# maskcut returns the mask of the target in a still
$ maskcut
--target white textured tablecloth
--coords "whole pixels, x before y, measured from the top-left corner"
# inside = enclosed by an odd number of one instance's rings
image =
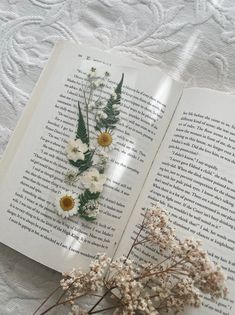
[[[113,48],[129,54],[135,59],[148,64],[157,64],[175,78],[184,80],[188,86],[200,86],[223,90],[229,93],[233,93],[235,89],[235,0],[229,0],[94,0],[0,0],[0,155],[2,154],[12,132],[55,42],[60,38],[68,39],[105,48]],[[58,284],[59,276],[56,272],[52,271],[0,244],[0,315],[30,315],[43,297]],[[63,309],[50,314],[67,314]]]

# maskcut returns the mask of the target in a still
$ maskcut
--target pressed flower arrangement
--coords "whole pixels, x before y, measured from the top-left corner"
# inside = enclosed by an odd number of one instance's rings
[[[166,212],[157,205],[151,209],[147,210],[131,247],[127,255],[116,260],[112,260],[104,254],[98,255],[97,259],[91,262],[87,272],[78,269],[64,274],[59,286],[40,306],[33,314],[45,315],[53,309],[62,305],[70,305],[71,309],[67,315],[86,315],[99,313],[103,314],[107,312],[114,315],[131,315],[140,314],[159,315],[167,313],[176,314],[184,310],[187,306],[198,307],[202,304],[202,295],[209,295],[212,300],[225,297],[228,291],[226,284],[226,276],[220,267],[211,262],[209,256],[201,247],[201,242],[190,237],[181,242],[176,236],[175,232],[170,223]],[[158,253],[155,260],[138,266],[129,258],[134,248],[146,244],[154,251]],[[62,292],[56,302],[41,313],[38,312],[55,292],[62,288]],[[80,301],[82,296],[89,296],[94,303],[90,308],[84,307]],[[108,295],[112,298],[106,307],[100,305]]]
[[[97,74],[96,70],[93,66],[87,76],[86,84],[83,88],[83,93],[86,115],[85,120],[80,105],[78,101],[78,121],[76,133],[74,139],[70,139],[66,148],[66,151],[69,162],[73,169],[69,170],[65,176],[64,182],[69,185],[73,184],[79,180],[84,188],[84,192],[79,195],[77,195],[70,191],[63,191],[59,193],[56,199],[56,206],[58,214],[65,218],[70,216],[77,215],[86,220],[91,221],[95,220],[99,211],[99,204],[98,199],[103,189],[103,186],[106,180],[105,170],[109,157],[107,152],[113,149],[114,139],[114,131],[119,120],[121,94],[124,76],[123,73],[120,81],[114,91],[111,95],[104,106],[101,98],[103,89],[106,81],[110,75],[108,71],[101,76]],[[89,113],[93,113],[92,118],[95,119],[95,135],[92,139],[90,127],[90,118]]]

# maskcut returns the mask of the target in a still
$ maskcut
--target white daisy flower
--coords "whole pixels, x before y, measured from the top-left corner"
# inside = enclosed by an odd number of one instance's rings
[[[95,153],[93,157],[93,165],[102,173],[103,173],[109,158],[108,154],[102,150],[101,150],[98,148]]]
[[[81,181],[84,187],[90,191],[91,193],[102,192],[103,188],[103,186],[106,180],[106,176],[104,174],[100,174],[98,170],[94,168],[93,168],[84,173],[82,177],[81,176]]]
[[[66,150],[69,160],[71,160],[75,162],[78,160],[84,160],[85,156],[84,155],[85,152],[87,152],[88,148],[87,144],[83,143],[80,139],[76,139],[76,140],[71,139],[68,143]]]
[[[83,209],[85,210],[85,214],[90,217],[95,218],[96,218],[99,213],[100,206],[98,201],[94,200],[92,200],[88,201],[84,206]]]
[[[97,142],[99,146],[100,147],[104,150],[112,150],[114,145],[114,137],[112,131],[108,129],[102,128],[97,134]]]
[[[68,184],[72,184],[76,182],[78,179],[77,172],[76,172],[73,170],[69,170],[65,175],[64,182]]]
[[[56,208],[59,215],[60,215],[64,218],[66,218],[70,216],[76,215],[78,211],[79,201],[79,200],[77,197],[77,195],[69,191],[61,191],[63,192],[59,193],[56,199]]]

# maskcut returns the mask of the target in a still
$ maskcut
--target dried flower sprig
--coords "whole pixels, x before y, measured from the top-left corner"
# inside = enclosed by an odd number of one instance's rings
[[[123,75],[114,92],[110,94],[107,104],[103,104],[102,94],[105,83],[110,74],[106,71],[103,76],[98,75],[96,70],[93,66],[85,79],[86,84],[83,87],[83,94],[85,106],[86,118],[85,120],[80,105],[78,101],[78,122],[75,139],[70,139],[67,146],[66,151],[69,162],[74,168],[74,170],[69,170],[65,176],[64,180],[66,184],[71,185],[75,184],[80,177],[81,183],[84,187],[85,191],[76,197],[80,202],[75,204],[77,208],[65,206],[64,200],[68,200],[67,195],[59,194],[56,199],[56,206],[58,214],[63,217],[67,217],[79,214],[79,216],[88,221],[94,221],[99,212],[99,206],[98,199],[103,189],[103,186],[106,180],[105,171],[108,159],[105,150],[111,150],[114,145],[114,137],[113,132],[119,120],[121,93],[124,76]],[[90,127],[90,111],[95,119],[95,124],[94,131],[96,134],[95,139],[91,140]],[[96,161],[98,157],[98,163]]]
[[[63,291],[62,295],[56,303],[40,314],[43,315],[53,308],[63,304],[71,304],[71,311],[68,315],[84,315],[101,313],[107,310],[113,311],[113,315],[124,315],[145,314],[158,315],[168,312],[178,313],[184,310],[186,306],[199,307],[202,302],[201,294],[207,294],[213,299],[223,298],[227,295],[226,276],[220,267],[211,262],[207,252],[201,248],[201,242],[192,238],[187,238],[183,241],[178,240],[168,218],[167,213],[158,206],[146,211],[138,232],[128,254],[116,260],[112,260],[104,254],[98,255],[96,259],[90,263],[89,272],[84,272],[79,269],[64,274],[60,284]],[[156,257],[156,261],[150,261],[140,266],[128,258],[135,247],[147,243],[153,250],[162,253]],[[97,296],[97,302],[88,310],[79,304],[79,296]],[[112,297],[113,304],[105,308],[100,308],[100,304],[108,294]]]

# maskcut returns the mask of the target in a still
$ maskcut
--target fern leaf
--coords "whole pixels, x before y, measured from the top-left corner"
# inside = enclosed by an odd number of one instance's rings
[[[95,130],[101,130],[101,128],[110,129],[114,129],[119,120],[119,116],[120,112],[119,110],[113,108],[113,105],[120,105],[122,87],[124,78],[124,74],[123,73],[120,81],[117,86],[115,90],[116,96],[116,98],[111,95],[107,103],[107,104],[103,110],[103,111],[107,116],[106,118],[102,118],[96,122]]]
[[[88,221],[93,221],[97,218],[87,215],[85,210],[84,207],[89,201],[93,200],[97,200],[100,194],[99,192],[95,193],[91,193],[87,188],[83,193],[79,195],[80,204],[78,212],[79,212],[80,216],[81,217]]]
[[[78,111],[79,109],[78,116],[78,125],[76,135],[76,139],[81,139],[82,142],[87,144],[88,146],[89,144],[89,139],[88,137],[86,128],[83,116],[79,102],[78,103]]]
[[[116,88],[115,91],[116,94],[121,95],[121,92],[124,78],[124,74],[123,73],[121,79]]]

